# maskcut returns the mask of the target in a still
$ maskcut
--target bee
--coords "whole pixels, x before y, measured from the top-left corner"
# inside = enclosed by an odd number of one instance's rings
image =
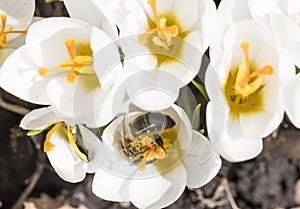
[[[123,155],[132,162],[136,164],[142,164],[142,168],[144,164],[154,162],[156,159],[161,158],[167,153],[166,146],[168,146],[164,141],[162,134],[171,129],[176,125],[175,121],[168,115],[162,113],[154,112],[147,112],[141,114],[137,116],[131,120],[126,124],[125,115],[123,121],[123,135],[121,139],[121,147],[123,151]]]

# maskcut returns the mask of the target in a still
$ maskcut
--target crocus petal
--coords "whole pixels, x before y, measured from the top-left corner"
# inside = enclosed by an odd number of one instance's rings
[[[182,47],[182,51],[179,56],[175,55],[174,57],[172,56],[176,61],[168,62],[163,62],[158,69],[166,71],[174,76],[175,76],[182,81],[182,86],[179,87],[182,87],[188,84],[198,73],[200,69],[202,59],[202,55],[203,55],[200,49],[200,41],[198,35],[194,32],[188,35],[185,39],[179,39],[178,41],[182,42]]]
[[[107,1],[109,8],[112,11],[113,17],[119,28],[121,28],[123,23],[126,18],[131,12],[139,10],[141,7],[141,6],[137,0],[109,0],[111,1]]]
[[[187,178],[187,174],[183,165],[179,164],[175,168],[166,173],[161,174],[151,178],[151,177],[143,179],[136,179],[132,180],[129,186],[129,194],[131,201],[136,207],[143,208],[148,208],[148,207],[152,208],[159,207],[157,208],[163,207],[174,202],[183,193],[185,186]],[[166,200],[161,199],[162,197],[166,197]],[[173,188],[171,193],[167,194],[167,193],[172,190],[170,189]],[[152,204],[156,204],[152,206]]]
[[[263,0],[258,3],[257,1],[253,0],[248,0],[249,8],[251,13],[255,20],[256,17],[262,17],[266,15],[267,14],[281,14],[282,12],[282,11],[278,5],[276,1],[270,0]]]
[[[61,17],[54,17],[52,18],[47,18],[32,24],[28,31],[26,38],[26,44],[28,48],[28,52],[33,60],[38,66],[43,67],[49,67],[56,66],[60,63],[71,59],[66,48],[64,41],[70,38],[74,38],[78,42],[84,42],[89,43],[91,31],[91,26],[87,23],[76,19]],[[54,57],[49,53],[54,53],[55,55]],[[55,52],[52,51],[55,50]]]
[[[136,105],[140,108],[146,110],[156,110],[165,109],[169,107],[174,103],[177,98],[179,94],[179,87],[181,84],[181,80],[164,71],[156,70],[150,70],[146,71],[142,71],[135,73],[130,76],[122,83],[117,91],[117,95],[123,99],[127,95],[130,102]],[[159,103],[157,102],[157,98],[161,98]]]
[[[199,16],[198,11],[198,1],[196,0],[192,0],[187,4],[185,0],[175,0],[174,3],[173,10],[172,10],[176,16],[177,20],[178,18],[178,23],[180,26],[180,32],[184,32],[188,30],[194,25],[195,25],[197,21]]]
[[[215,110],[210,102],[207,106],[207,113],[206,111],[207,120],[208,134],[212,142],[213,146],[217,148],[221,156],[225,159],[231,162],[239,162],[243,161],[248,160],[257,156],[262,150],[263,145],[261,138],[257,139],[247,139],[240,135],[240,137],[230,135],[229,131],[234,133],[235,132],[239,132],[240,128],[236,126],[230,126],[230,121],[226,123],[222,122],[224,124],[218,124],[214,123],[215,119],[213,113]]]
[[[54,77],[51,76],[44,78],[39,75],[37,70],[38,68],[33,62],[28,55],[28,52],[26,46],[22,46],[14,52],[8,57],[3,65],[2,65],[0,73],[0,84],[3,89],[26,101],[38,104],[43,104],[45,105],[50,104],[47,94],[45,94],[46,90],[46,86],[48,81]]]
[[[298,27],[286,16],[282,15],[271,15],[270,20],[271,27],[277,39],[281,40],[286,44],[293,44],[299,42],[300,38],[300,31]]]
[[[85,178],[86,172],[83,167],[84,162],[83,162],[77,154],[72,148],[67,139],[61,136],[61,131],[64,131],[59,129],[55,131],[51,137],[50,142],[55,146],[52,151],[48,152],[47,155],[50,162],[52,166],[60,177],[66,181],[74,183],[82,181]]]
[[[98,81],[96,76],[86,76],[82,75],[77,77],[76,82],[70,83],[63,77],[53,79],[48,83],[47,88],[47,92],[52,105],[57,108],[60,113],[66,117],[73,118],[73,121],[68,121],[71,126],[78,123],[85,123],[88,117],[91,116],[93,109],[93,105],[95,100],[95,96],[98,88],[100,88]]]
[[[299,46],[300,48],[300,41],[297,43],[293,44],[288,47],[288,49],[290,52],[292,58],[295,64],[299,69],[300,66],[300,60],[299,62],[300,51]]]
[[[118,110],[114,109],[113,105],[114,100],[116,96],[116,88],[118,87],[113,87],[113,88],[107,91],[103,90],[102,88],[97,90],[93,104],[94,112],[93,117],[94,115],[94,121],[87,118],[87,125],[90,127],[101,127],[106,125],[118,114],[120,110]]]
[[[192,149],[188,151],[186,156],[183,161],[186,170],[188,175],[187,186],[193,188],[201,187],[211,181],[217,174],[221,167],[222,162],[216,149],[212,147],[210,143],[204,136],[197,132],[193,130],[193,136]]]
[[[262,139],[252,139],[236,138],[234,139],[227,135],[225,131],[224,130],[223,135],[223,136],[218,145],[219,145],[219,149],[218,150],[222,157],[228,161],[233,162],[240,162],[248,160],[253,158],[257,156],[262,152],[263,146]]]
[[[120,37],[122,38],[127,37],[130,35],[134,35],[141,34],[145,33],[148,28],[148,24],[147,17],[142,9],[138,9],[137,11],[132,12],[127,15],[125,20],[123,21],[121,26],[120,27]],[[125,53],[126,55],[126,50]]]
[[[172,181],[173,182],[169,188],[157,202],[146,208],[150,209],[163,208],[168,206],[175,202],[182,194],[184,191],[187,177],[184,175],[188,175],[186,173],[181,167],[183,167],[182,164],[180,164],[174,169],[177,169],[169,173],[167,173],[163,176],[167,176],[164,178],[171,179]],[[176,177],[179,175],[174,172],[182,172],[186,174],[179,174],[180,178]]]
[[[97,28],[93,27],[91,37],[91,47],[93,51],[93,55],[94,61],[93,65],[99,81],[101,83],[101,87],[105,89],[109,89],[116,79],[118,73],[119,73],[123,70],[120,59],[120,55],[117,47],[114,41],[105,33]]]
[[[110,173],[104,170],[100,169],[95,173],[95,175],[93,180],[92,189],[93,193],[97,196],[105,200],[112,201],[122,202],[123,201],[130,201],[130,199],[128,189],[130,181],[130,180]]]
[[[86,165],[86,172],[91,173],[93,173],[100,168],[101,165],[103,160],[105,159],[104,148],[103,144],[102,143],[98,137],[88,129],[81,125],[78,126],[78,127],[82,136],[82,141],[83,145],[88,151],[87,155],[89,156],[89,160],[88,163],[84,164]]]
[[[6,28],[12,27],[14,31],[15,30],[24,30],[28,27],[32,20],[34,12],[35,6],[35,1],[31,0],[26,0],[22,1],[16,0],[4,0],[0,2],[0,14],[6,14],[7,16]],[[21,35],[19,34],[11,34],[7,36],[7,40],[9,41],[14,39],[19,36]]]
[[[117,29],[115,24],[113,20],[112,14],[111,14],[108,6],[105,0],[88,0],[84,1],[78,0],[64,0],[64,3],[68,11],[69,15],[73,18],[77,18],[85,21],[89,23],[90,24],[102,29],[114,39],[117,39],[118,35]]]
[[[55,114],[54,109],[53,107],[44,107],[46,108],[42,108],[36,109],[25,115],[20,124],[20,127],[24,129],[31,130],[43,130],[49,126],[57,122],[61,121],[61,119]]]
[[[299,111],[300,99],[299,95],[300,95],[299,89],[300,90],[299,84],[300,78],[300,74],[297,74],[297,76],[289,81],[287,81],[287,83],[285,87],[283,92],[284,98],[285,110],[289,118],[294,125],[298,128],[300,128],[300,116]]]

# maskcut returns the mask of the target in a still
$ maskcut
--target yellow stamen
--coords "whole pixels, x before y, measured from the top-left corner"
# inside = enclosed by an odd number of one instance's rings
[[[55,146],[55,145],[50,142],[50,140],[54,132],[58,130],[57,129],[61,127],[61,123],[58,123],[54,125],[48,133],[47,132],[46,138],[44,142],[44,152],[48,153],[52,151]]]
[[[76,127],[71,127],[67,125],[67,127],[63,126],[63,125],[60,121],[53,126],[47,134],[46,137],[44,144],[44,152],[48,153],[52,151],[55,146],[55,145],[50,142],[50,140],[53,134],[59,130],[57,129],[61,129],[65,134],[70,144],[74,150],[79,156],[83,161],[87,162],[88,160],[87,156],[83,153],[81,152],[76,143]]]
[[[247,97],[254,92],[263,85],[264,79],[264,75],[271,75],[275,72],[274,71],[273,67],[269,65],[265,65],[264,67],[251,73],[250,72],[250,67],[249,50],[250,44],[247,42],[243,42],[240,46],[243,52],[245,60],[239,65],[238,72],[236,78],[235,87],[234,85],[236,95],[240,95],[242,99]],[[250,79],[255,79],[253,80]]]
[[[76,127],[71,128],[70,126],[67,126],[67,129],[65,129],[66,134],[70,144],[74,150],[79,156],[83,161],[87,162],[88,160],[87,156],[79,150],[79,149],[76,143]]]
[[[9,29],[5,31],[6,26],[7,16],[4,14],[0,14],[1,21],[0,38],[0,46],[5,47],[8,45],[7,37],[5,37],[9,34],[26,34],[27,32],[26,30],[22,31],[24,30],[13,30],[13,28],[12,27],[8,28]]]
[[[48,68],[40,67],[38,71],[41,76],[45,76],[50,72],[57,70],[64,70],[69,71],[68,75],[66,79],[67,81],[71,83],[76,81],[77,75],[77,74],[81,73],[88,74],[95,74],[95,72],[93,66],[93,58],[90,56],[84,55],[86,56],[75,56],[75,39],[71,38],[70,38],[64,41],[64,43],[67,49],[70,59],[69,61],[63,62],[61,63],[57,66],[50,67]]]

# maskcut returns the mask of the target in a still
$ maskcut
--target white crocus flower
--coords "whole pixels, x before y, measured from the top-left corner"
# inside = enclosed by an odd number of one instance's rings
[[[26,0],[22,1],[16,0],[4,0],[0,2],[0,13],[1,25],[0,32],[0,67],[5,59],[19,46],[20,40],[15,40],[23,36],[27,33],[27,28],[31,22],[33,17],[35,6],[35,0]]]
[[[211,47],[211,54],[215,53],[218,54],[223,49],[222,42],[224,37],[223,35],[230,26],[239,21],[245,19],[258,21],[266,25],[271,30],[273,34],[285,49],[281,50],[287,50],[289,53],[285,59],[292,59],[295,65],[300,66],[299,56],[300,52],[299,48],[300,38],[300,18],[299,14],[300,10],[300,2],[292,0],[263,0],[259,1],[253,0],[230,0],[226,1],[221,1],[217,11],[218,27],[217,35]],[[216,60],[212,60],[213,63]]]
[[[209,0],[197,1],[199,0],[191,0],[188,4],[183,0],[137,0],[133,1],[121,0],[113,1],[119,4],[109,3],[115,12],[115,18],[118,24],[121,39],[120,44],[125,55],[124,67],[126,71],[133,73],[137,71],[158,69],[166,71],[180,79],[182,83],[173,85],[179,88],[188,83],[196,76],[199,71],[201,63],[201,58],[213,38],[212,33],[215,17],[216,7],[213,1]]]
[[[105,31],[109,36],[115,40],[118,38],[118,33],[116,25],[114,21],[113,16],[106,1],[104,0],[83,0],[85,1],[79,0],[63,0],[63,1],[71,18],[77,18],[85,21]]]
[[[29,28],[26,38],[26,44],[21,47],[8,57],[2,68],[0,78],[0,83],[2,88],[20,98],[33,103],[47,105],[54,105],[60,113],[70,118],[74,118],[74,124],[81,123],[96,127],[103,126],[113,119],[114,116],[111,109],[114,92],[114,84],[118,76],[122,69],[118,50],[112,39],[103,31],[80,20],[76,19],[60,17],[61,18],[48,18],[35,23]]]
[[[81,125],[77,125],[75,126],[65,123],[61,115],[57,114],[51,106],[47,108],[42,108],[34,110],[26,115],[21,122],[20,126],[24,129],[35,130],[42,130],[49,129],[44,143],[44,149],[52,166],[59,176],[66,181],[75,183],[83,180],[87,173],[94,173],[97,169],[97,165],[103,151],[103,147],[101,141],[88,129]]]
[[[99,197],[106,200],[119,202],[126,201],[131,201],[137,208],[160,208],[168,206],[178,199],[183,192],[186,186],[193,188],[202,186],[209,182],[218,172],[221,166],[221,161],[219,155],[210,146],[210,142],[202,135],[197,132],[192,130],[188,117],[180,107],[173,105],[173,107],[160,112],[132,112],[118,117],[105,129],[102,136],[105,152],[100,165],[100,169],[96,171],[93,182],[93,192]]]
[[[286,60],[284,65],[282,59],[280,64],[280,48],[277,48],[271,32],[263,25],[253,21],[244,20],[237,23],[227,30],[224,40],[224,49],[222,54],[214,55],[221,57],[220,61],[211,68],[207,69],[205,86],[211,100],[207,108],[207,113],[208,133],[210,138],[214,142],[222,156],[229,161],[241,161],[250,159],[258,155],[262,149],[262,139],[274,131],[282,121],[284,112],[281,93],[282,89],[282,71],[288,73],[294,70],[291,64]]]

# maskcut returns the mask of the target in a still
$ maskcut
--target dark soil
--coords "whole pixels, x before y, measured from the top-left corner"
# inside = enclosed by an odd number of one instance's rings
[[[233,208],[229,202],[230,196],[226,189],[230,188],[233,197],[239,207],[243,209],[272,209],[300,207],[300,186],[298,182],[300,175],[300,133],[286,119],[279,131],[268,138],[264,142],[264,150],[262,154],[255,159],[246,162],[233,164],[224,161],[223,166],[218,176],[211,182],[200,189],[194,190],[187,189],[181,197],[175,203],[168,207],[169,209],[190,208],[207,208],[228,209]],[[47,209],[58,208],[64,205],[68,205],[76,208],[83,205],[90,209],[99,209],[110,208],[114,209],[123,208],[136,208],[128,203],[114,203],[102,200],[94,196],[91,192],[91,187],[92,175],[88,175],[86,179],[81,183],[73,184],[65,182],[58,177],[41,151],[40,146],[43,140],[42,138],[31,138],[27,137],[25,132],[18,128],[21,116],[0,108],[0,208],[11,208],[33,179],[33,176],[38,166],[43,165],[42,174],[36,186],[27,201],[35,204],[36,208],[43,209]],[[54,16],[68,16],[61,2],[57,2],[46,4],[41,0],[37,0],[37,6],[36,15],[47,17]],[[24,106],[31,109],[36,107],[19,100],[1,91],[1,95],[6,101]],[[229,187],[226,187],[226,178],[229,182]]]

